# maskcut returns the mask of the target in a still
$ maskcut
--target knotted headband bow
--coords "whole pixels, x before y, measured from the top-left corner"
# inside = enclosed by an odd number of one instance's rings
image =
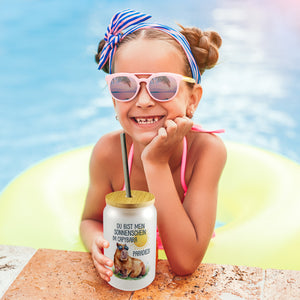
[[[118,13],[114,15],[108,27],[104,37],[105,44],[102,50],[100,57],[98,68],[100,71],[109,59],[109,73],[112,73],[111,66],[113,57],[118,46],[121,41],[128,35],[138,30],[143,29],[151,28],[163,31],[172,36],[182,47],[188,59],[192,74],[193,77],[197,83],[201,83],[201,76],[198,67],[191,51],[190,45],[186,39],[181,33],[174,29],[168,26],[157,23],[145,23],[143,22],[151,18],[151,16],[146,14],[141,13],[136,11],[127,9]]]

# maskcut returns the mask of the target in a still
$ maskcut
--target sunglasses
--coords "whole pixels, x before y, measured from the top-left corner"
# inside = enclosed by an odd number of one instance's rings
[[[129,249],[127,245],[126,245],[123,247],[122,245],[118,245],[117,247],[120,251],[124,249],[123,248],[128,251]]]
[[[140,82],[146,82],[146,88],[149,94],[155,100],[161,102],[170,101],[176,96],[179,89],[180,82],[183,81],[191,83],[196,83],[195,79],[181,75],[173,73],[114,73],[106,76],[106,80],[111,94],[114,99],[120,101],[125,102],[130,101],[135,98],[138,93],[140,89]],[[143,75],[150,76],[146,78],[140,78],[136,76],[142,76]]]

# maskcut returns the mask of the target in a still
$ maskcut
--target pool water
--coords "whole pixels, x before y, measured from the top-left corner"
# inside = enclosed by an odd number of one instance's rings
[[[188,0],[175,2],[171,0],[142,2],[137,0],[127,1],[103,1],[89,0],[85,1],[33,0],[5,0],[0,2],[0,167],[0,190],[29,166],[57,153],[88,144],[93,144],[105,133],[120,127],[115,119],[110,97],[104,81],[104,73],[97,70],[94,55],[98,42],[102,37],[113,14],[120,9],[131,8],[153,15],[153,20],[176,27],[175,21],[186,26],[196,26],[206,29],[210,28],[219,32],[223,39],[219,63],[215,68],[204,73],[202,81],[204,94],[194,118],[195,122],[200,123],[207,129],[226,128],[223,139],[257,146],[285,156],[300,163],[300,100],[300,86],[298,80],[300,76],[300,2],[296,0],[254,0],[236,1],[232,0],[204,1]]]

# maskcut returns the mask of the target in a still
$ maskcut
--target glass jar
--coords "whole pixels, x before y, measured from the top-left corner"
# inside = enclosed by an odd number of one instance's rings
[[[126,197],[126,191],[118,191],[106,195],[106,205],[103,215],[104,237],[110,244],[109,248],[104,249],[104,255],[115,261],[112,268],[113,275],[110,280],[109,284],[116,288],[126,291],[132,291],[141,289],[149,285],[155,279],[156,265],[156,238],[157,216],[156,209],[154,205],[155,198],[153,194],[146,192],[132,190],[132,197]]]

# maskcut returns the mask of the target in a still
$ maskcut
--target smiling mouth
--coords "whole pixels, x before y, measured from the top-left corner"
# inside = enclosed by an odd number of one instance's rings
[[[144,125],[153,124],[157,122],[163,118],[163,116],[152,116],[154,117],[150,116],[152,117],[136,117],[132,118],[134,121],[140,125]]]

